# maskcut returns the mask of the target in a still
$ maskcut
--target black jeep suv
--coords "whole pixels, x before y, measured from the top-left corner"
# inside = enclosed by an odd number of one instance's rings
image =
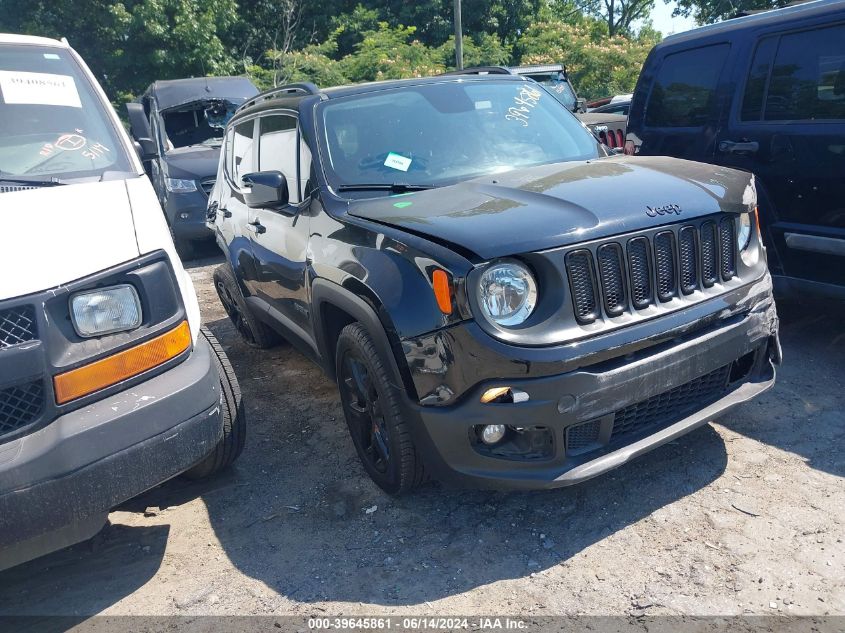
[[[389,493],[405,492],[427,477],[486,487],[529,488],[564,486],[593,477],[695,428],[771,387],[780,355],[776,310],[757,222],[754,178],[748,173],[669,158],[613,156],[551,95],[523,77],[466,75],[396,81],[320,90],[311,84],[288,85],[260,95],[241,106],[229,123],[208,219],[228,260],[214,275],[224,307],[248,343],[265,348],[282,336],[315,360],[337,381],[348,427],[365,469]]]

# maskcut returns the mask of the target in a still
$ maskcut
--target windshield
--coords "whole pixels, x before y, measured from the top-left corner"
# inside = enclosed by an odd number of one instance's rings
[[[240,98],[237,102],[221,99],[208,99],[179,106],[162,111],[161,116],[164,123],[165,135],[164,142],[166,151],[178,148],[200,145],[215,146],[221,146],[226,124],[233,115],[235,111],[244,100]]]
[[[0,44],[0,180],[40,181],[100,178],[105,171],[131,171],[131,163],[108,116],[106,108],[72,55],[66,50],[60,48],[25,45]]]
[[[326,101],[322,106],[329,177],[335,190],[363,184],[438,186],[487,174],[528,166],[599,157],[598,144],[588,131],[546,91],[529,82],[486,80],[463,80],[397,88]]]
[[[548,75],[531,75],[531,78],[544,87],[555,96],[555,98],[569,110],[575,112],[577,104],[577,98],[569,82],[563,76],[561,72]]]

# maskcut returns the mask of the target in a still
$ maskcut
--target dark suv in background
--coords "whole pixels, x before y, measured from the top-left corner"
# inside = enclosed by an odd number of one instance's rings
[[[131,135],[140,146],[145,167],[164,210],[177,250],[184,259],[193,255],[193,241],[210,239],[212,235],[205,225],[207,198],[214,184],[224,127],[238,106],[259,92],[248,79],[241,77],[203,77],[197,78],[157,81],[150,85],[137,102],[127,104]]]
[[[769,264],[778,287],[845,299],[845,1],[819,0],[792,7],[738,18],[666,38],[649,54],[635,91],[629,118],[626,152],[641,155],[667,155],[752,171],[757,177],[760,217],[769,251]]]
[[[228,261],[215,271],[215,283],[224,307],[247,342],[265,348],[283,336],[316,361],[337,381],[348,428],[364,467],[376,483],[391,494],[407,491],[427,476],[487,487],[537,488],[569,485],[593,477],[703,424],[772,386],[780,353],[777,316],[755,214],[754,178],[745,172],[663,157],[612,156],[550,93],[523,77],[504,74],[433,77],[319,90],[311,84],[290,85],[260,95],[240,108],[228,125],[218,179],[210,201],[209,218]]]

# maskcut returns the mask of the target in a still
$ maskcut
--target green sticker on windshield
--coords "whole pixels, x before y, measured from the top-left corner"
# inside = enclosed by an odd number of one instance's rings
[[[412,206],[413,202],[407,201],[403,201],[401,202],[397,202],[392,205],[395,207],[401,209],[408,208],[406,207]]]

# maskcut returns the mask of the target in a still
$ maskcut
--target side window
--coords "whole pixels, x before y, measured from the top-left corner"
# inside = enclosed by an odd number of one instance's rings
[[[259,169],[263,171],[281,171],[287,178],[291,203],[298,203],[304,200],[306,193],[306,186],[310,172],[311,154],[304,142],[300,138],[297,119],[289,115],[276,114],[260,118],[259,155]]]
[[[672,54],[665,58],[656,76],[646,109],[645,124],[650,127],[700,127],[708,122],[715,107],[715,96],[719,78],[730,48],[730,44],[718,44]]]
[[[765,105],[764,120],[816,120],[845,119],[845,24],[790,34],[781,37],[773,65]]]
[[[254,164],[253,140],[254,132],[254,120],[251,120],[234,126],[234,131],[229,169],[230,174],[237,186],[240,186],[242,175],[256,171]]]
[[[772,59],[777,46],[777,37],[771,37],[761,41],[756,50],[754,56],[746,83],[740,116],[741,120],[746,121],[759,120],[762,115],[763,103],[767,88]]]
[[[279,171],[284,174],[287,180],[291,203],[296,203],[300,201],[297,173],[297,121],[295,117],[288,115],[270,115],[260,118],[259,149],[259,170],[264,171]]]

